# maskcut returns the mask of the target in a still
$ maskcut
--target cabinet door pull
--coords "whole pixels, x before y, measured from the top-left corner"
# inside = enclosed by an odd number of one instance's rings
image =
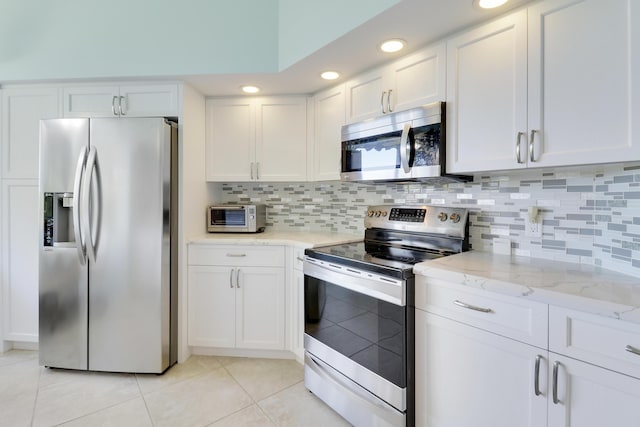
[[[637,348],[630,345],[627,345],[625,348],[625,350],[633,354],[638,355],[640,356],[640,349]]]
[[[387,97],[387,111],[389,112],[393,112],[393,107],[392,109],[391,103],[392,89],[389,89]]]
[[[260,180],[260,162],[257,162],[256,165],[256,180]]]
[[[534,137],[537,132],[536,130],[531,130],[530,134],[529,149],[529,157],[531,162],[535,162],[534,149]]]
[[[116,116],[118,115],[116,111],[115,103],[117,98],[118,98],[117,96],[113,96],[112,101],[112,112],[114,116]]]
[[[233,277],[234,269],[231,269],[230,272],[229,281],[230,285],[230,289],[231,288],[235,287],[233,285]]]
[[[553,396],[553,403],[557,405],[561,402],[558,398],[558,370],[560,363],[559,361],[555,361],[553,365],[553,388],[552,392]]]
[[[250,175],[251,180],[254,180],[254,164],[252,161],[250,164],[250,174],[251,176]]]
[[[127,115],[126,114],[125,110],[123,110],[123,103],[127,102],[126,101],[126,97],[122,96],[120,96],[119,99],[119,112],[121,116]]]
[[[456,300],[452,303],[461,307],[468,309],[485,313],[491,313],[493,309],[479,307],[475,306],[462,302],[458,300]]]
[[[521,156],[521,150],[520,145],[521,139],[524,134],[524,132],[518,132],[517,134],[515,150],[516,158],[516,160],[518,164],[522,164],[523,162]]]
[[[298,256],[297,255],[296,259],[301,262],[304,262],[304,259]]]
[[[226,256],[229,257],[235,257],[237,258],[242,257],[246,257],[246,254],[239,254],[227,253]]]
[[[236,272],[236,288],[240,289],[239,275],[240,277],[240,269],[238,268]]]
[[[534,377],[534,392],[536,396],[540,396],[541,392],[539,386],[540,364],[540,363],[544,356],[538,355],[537,354],[535,362]]]
[[[384,99],[387,92],[385,91],[383,91],[381,97],[380,102],[382,114],[386,114],[388,112],[386,111],[385,110]]]

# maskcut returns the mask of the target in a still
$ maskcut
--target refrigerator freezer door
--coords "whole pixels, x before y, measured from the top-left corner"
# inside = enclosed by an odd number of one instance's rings
[[[40,214],[39,251],[39,351],[40,363],[46,366],[73,369],[87,369],[88,273],[87,265],[80,262],[74,219],[79,213],[71,201],[75,197],[74,184],[78,161],[83,155],[88,145],[89,119],[55,119],[40,121],[40,152],[39,183]]]
[[[90,234],[87,238],[88,253],[93,253],[96,262],[90,264],[89,317],[89,370],[149,373],[161,373],[169,366],[170,298],[170,198],[171,128],[160,118],[105,118],[91,120],[90,145],[95,154],[95,166],[87,165],[87,169],[94,169],[90,181]]]

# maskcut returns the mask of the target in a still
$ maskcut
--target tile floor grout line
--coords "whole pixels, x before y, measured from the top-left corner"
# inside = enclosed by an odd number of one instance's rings
[[[147,415],[150,421],[152,426],[156,425],[152,416],[143,392],[142,391],[137,375],[136,376],[136,383],[138,387],[139,392],[147,413]]]
[[[30,426],[33,427],[38,399],[40,388],[40,383],[44,367],[41,366],[39,361],[38,360],[39,371],[38,376],[38,380],[36,386],[36,390],[31,417],[31,419]]]

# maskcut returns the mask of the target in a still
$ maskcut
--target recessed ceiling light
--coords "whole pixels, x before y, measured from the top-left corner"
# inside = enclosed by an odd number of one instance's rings
[[[241,88],[243,92],[252,94],[255,93],[259,92],[260,90],[257,86],[249,85],[245,85],[247,86],[242,86]]]
[[[396,52],[404,48],[406,42],[404,40],[400,39],[391,39],[384,42],[379,46],[380,50],[387,53],[391,53]]]
[[[340,76],[340,74],[338,72],[334,71],[326,71],[321,73],[321,78],[327,80],[334,80],[339,78]]]
[[[496,8],[505,4],[509,0],[474,0],[473,4],[476,8],[485,9],[491,9]]]

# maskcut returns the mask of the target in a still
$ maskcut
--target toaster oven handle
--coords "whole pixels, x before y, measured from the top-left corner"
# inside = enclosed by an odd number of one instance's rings
[[[412,135],[411,126],[409,123],[405,123],[401,136],[400,145],[400,151],[401,165],[405,173],[410,173],[414,155],[413,150],[414,150],[413,141],[410,141]]]

